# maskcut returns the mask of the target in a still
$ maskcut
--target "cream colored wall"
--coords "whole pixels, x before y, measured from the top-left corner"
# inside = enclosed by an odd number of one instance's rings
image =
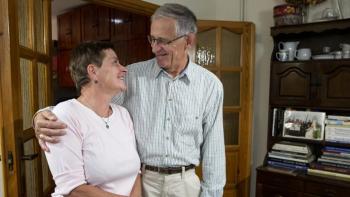
[[[179,3],[185,5],[193,11],[196,15],[198,19],[202,19],[202,20],[206,19],[211,20],[239,20],[240,18],[241,13],[240,8],[239,6],[241,1],[245,1],[243,0],[209,0],[144,0],[144,1],[152,3],[159,5],[161,5],[165,3]]]
[[[278,4],[282,4],[284,0],[266,0],[262,1],[258,0],[247,0],[246,2],[245,19],[254,23],[256,27],[256,50],[255,61],[254,94],[254,110],[253,133],[253,137],[252,141],[253,147],[252,157],[251,182],[251,196],[255,196],[256,176],[256,167],[260,166],[263,162],[267,146],[267,124],[268,122],[267,117],[268,111],[269,89],[270,65],[271,52],[273,47],[273,41],[270,35],[270,27],[273,26],[273,7]]]
[[[51,17],[52,33],[52,40],[58,40],[58,27],[57,20],[57,16],[53,16]]]

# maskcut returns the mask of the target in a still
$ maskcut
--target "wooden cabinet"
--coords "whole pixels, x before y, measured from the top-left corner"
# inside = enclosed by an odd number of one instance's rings
[[[74,87],[74,85],[70,75],[68,67],[70,51],[81,42],[86,41],[100,40],[101,41],[109,41],[113,43],[121,63],[125,65],[149,59],[153,57],[152,51],[147,39],[147,35],[149,34],[150,16],[141,15],[99,5],[92,4],[88,4],[58,16],[59,45],[58,60],[58,81],[60,87]]]
[[[348,91],[347,83],[350,76],[350,60],[334,60],[332,61],[316,61],[298,62],[286,63],[274,62],[271,66],[271,81],[275,82],[271,84],[271,99],[270,97],[271,104],[276,105],[304,107],[350,107],[350,91]]]
[[[268,151],[270,151],[274,143],[283,140],[287,141],[302,142],[307,144],[313,147],[316,157],[320,156],[322,148],[326,145],[330,145],[338,147],[350,147],[350,144],[343,143],[329,142],[324,140],[318,141],[309,140],[301,138],[287,138],[282,136],[281,132],[277,133],[272,132],[274,118],[273,113],[274,109],[285,109],[289,108],[304,111],[319,111],[324,112],[328,115],[343,115],[350,116],[350,94],[348,82],[350,78],[350,59],[312,59],[304,61],[295,60],[282,62],[277,60],[275,55],[279,50],[278,46],[280,42],[299,42],[298,48],[310,48],[313,55],[322,54],[322,47],[329,46],[332,51],[340,51],[340,43],[350,43],[350,19],[288,26],[274,27],[270,28],[274,43],[274,47],[271,58],[270,81],[270,88],[268,128]],[[256,196],[260,197],[271,196],[275,197],[282,196],[324,197],[327,196],[349,196],[350,192],[350,182],[337,180],[326,177],[319,177],[308,175],[304,172],[292,173],[288,173],[274,169],[265,164],[257,169],[257,179]]]
[[[110,26],[111,22],[110,15],[110,8],[107,7],[90,4],[81,8],[81,18],[82,36],[82,40],[84,41],[99,40],[103,41],[104,40],[110,40]]]
[[[147,35],[149,34],[150,22],[150,17],[131,13],[125,11],[113,10],[111,16],[111,41],[114,45],[116,49],[121,63],[125,65],[137,62],[137,61],[144,60],[148,59],[153,56],[151,51],[151,47],[147,40]]]
[[[330,180],[326,178],[321,178],[308,176],[303,174],[285,174],[274,171],[272,168],[266,167],[259,167],[257,170],[257,179],[256,196],[259,197],[348,197],[350,190],[350,184],[344,181]]]
[[[71,50],[60,50],[58,54],[58,60],[57,58],[58,64],[58,81],[61,87],[74,87],[74,83],[70,76],[69,65],[70,54]]]
[[[80,16],[80,10],[78,9],[74,9],[73,11],[69,12],[63,14],[58,16],[58,30],[59,48],[60,50],[64,50],[71,49],[79,43],[81,42]]]

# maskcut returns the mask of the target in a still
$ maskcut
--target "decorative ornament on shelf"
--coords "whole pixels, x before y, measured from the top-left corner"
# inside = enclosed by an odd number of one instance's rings
[[[303,5],[305,6],[310,5],[315,5],[325,1],[327,0],[285,0],[286,4],[287,3],[298,5]]]
[[[327,0],[285,0],[286,3],[292,4],[300,7],[301,9],[302,19],[302,23],[307,23],[308,21],[307,22],[308,9],[310,5],[315,5],[323,2]]]

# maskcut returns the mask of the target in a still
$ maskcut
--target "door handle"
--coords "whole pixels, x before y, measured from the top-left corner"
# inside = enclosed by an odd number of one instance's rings
[[[33,160],[38,157],[38,154],[29,154],[27,155],[23,155],[21,158],[21,160]]]
[[[13,155],[11,151],[8,151],[8,154],[7,163],[9,171],[13,171],[13,163],[14,165]]]

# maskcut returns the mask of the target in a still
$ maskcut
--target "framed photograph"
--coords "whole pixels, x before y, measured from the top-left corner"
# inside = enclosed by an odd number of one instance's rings
[[[323,112],[300,111],[299,111],[287,110],[284,112],[283,131],[283,137],[301,138],[315,140],[322,140],[324,139],[324,135],[325,119],[326,114]]]

